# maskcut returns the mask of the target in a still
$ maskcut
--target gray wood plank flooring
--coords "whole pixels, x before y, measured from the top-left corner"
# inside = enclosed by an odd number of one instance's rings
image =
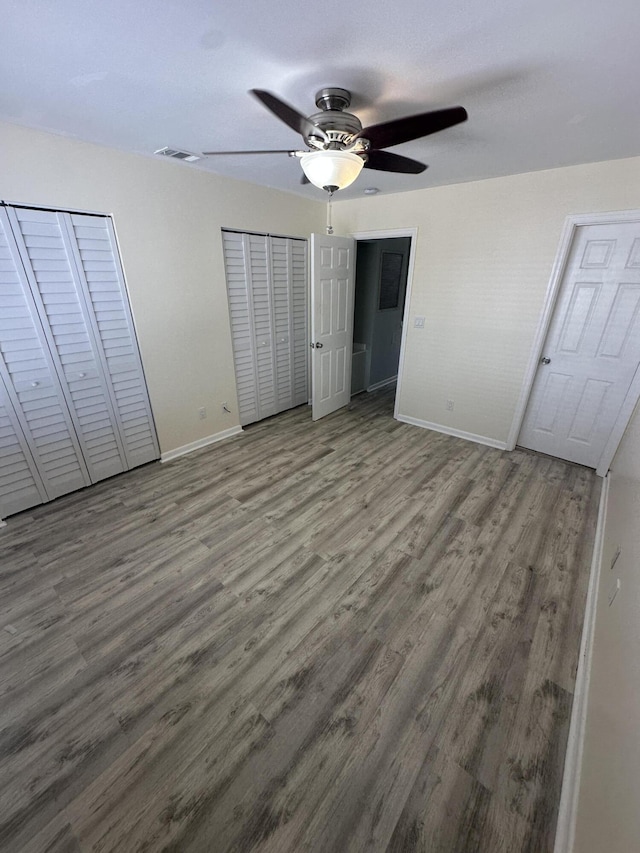
[[[356,397],[348,408],[313,424],[305,406],[252,426],[244,434],[169,463],[149,465],[11,519],[0,535],[0,850],[15,853],[114,851],[380,853],[545,853],[553,842],[601,481],[588,469],[524,451],[506,453],[393,421],[393,389]]]

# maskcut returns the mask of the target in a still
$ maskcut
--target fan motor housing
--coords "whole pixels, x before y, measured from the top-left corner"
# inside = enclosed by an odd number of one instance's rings
[[[346,89],[335,87],[325,87],[317,92],[315,100],[321,111],[308,117],[309,121],[328,135],[331,141],[329,145],[339,147],[350,142],[352,137],[362,131],[362,125],[357,116],[345,111],[351,104],[351,93]]]

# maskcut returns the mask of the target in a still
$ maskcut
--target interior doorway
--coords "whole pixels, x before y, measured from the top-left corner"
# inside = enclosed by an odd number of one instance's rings
[[[600,476],[605,476],[640,394],[640,210],[569,216],[566,221],[525,379],[506,446],[509,451],[517,444],[595,468]]]
[[[351,380],[351,395],[374,390],[396,383],[398,377],[411,250],[411,236],[357,239],[353,348]]]

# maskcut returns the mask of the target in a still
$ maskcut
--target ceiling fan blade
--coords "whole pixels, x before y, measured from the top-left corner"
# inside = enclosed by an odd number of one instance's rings
[[[417,174],[421,173],[427,169],[427,165],[415,160],[389,152],[374,150],[369,150],[366,154],[367,159],[365,161],[364,168],[398,173]]]
[[[357,137],[368,139],[373,149],[382,149],[423,137],[448,128],[467,120],[468,115],[465,109],[459,106],[414,115],[367,127],[358,133]]]
[[[317,127],[304,116],[295,109],[268,91],[257,89],[251,89],[250,92],[268,109],[286,124],[305,138],[312,136],[322,139],[325,142],[329,142],[329,138],[325,132]]]
[[[285,154],[294,155],[298,152],[288,149],[281,149],[279,150],[271,149],[265,150],[243,150],[221,151],[208,151],[202,152],[204,156],[225,155],[242,155],[265,154]]]

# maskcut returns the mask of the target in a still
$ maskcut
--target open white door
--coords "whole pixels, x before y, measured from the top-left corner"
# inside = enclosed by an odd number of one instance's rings
[[[640,224],[635,222],[580,226],[577,230],[565,271],[558,301],[550,327],[518,442],[522,446],[597,469],[635,374],[640,364]]]
[[[348,404],[351,396],[351,371],[355,284],[355,240],[350,238],[311,234],[311,272],[312,388],[312,419],[316,420]]]

